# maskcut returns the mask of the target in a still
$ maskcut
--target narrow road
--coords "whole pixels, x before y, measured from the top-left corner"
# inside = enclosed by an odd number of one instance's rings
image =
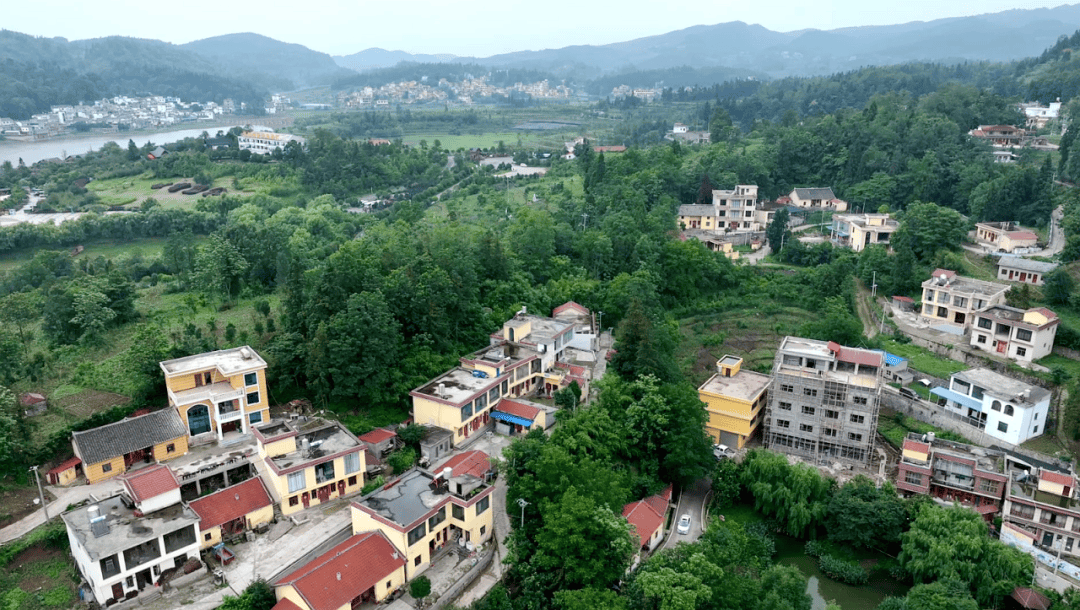
[[[704,523],[706,498],[711,488],[711,479],[703,478],[696,481],[681,493],[674,517],[671,530],[661,548],[667,549],[675,547],[678,542],[696,542],[704,531],[706,524]],[[691,525],[689,534],[678,534],[677,529],[678,521],[683,514],[691,514]]]

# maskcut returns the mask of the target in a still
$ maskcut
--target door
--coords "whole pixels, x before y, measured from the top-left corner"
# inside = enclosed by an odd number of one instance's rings
[[[310,504],[310,501],[309,492],[304,491],[302,495],[302,501],[304,508],[308,508]]]
[[[1052,548],[1053,542],[1053,532],[1046,532],[1043,536],[1042,545],[1048,548]]]
[[[1003,354],[1007,352],[1007,348],[1008,342],[1004,341],[998,341],[996,348],[997,353],[1001,353]]]
[[[187,416],[190,434],[193,436],[211,431],[211,426],[208,406],[200,404],[192,407],[188,409]]]
[[[342,480],[337,482],[338,490],[338,494],[339,496],[343,496],[345,492],[345,488],[346,484],[344,480]]]
[[[124,600],[124,591],[122,583],[117,583],[112,586],[112,594],[114,599],[119,600]]]
[[[136,577],[137,588],[141,590],[147,586],[148,584],[152,584],[152,577],[149,569],[137,572]]]

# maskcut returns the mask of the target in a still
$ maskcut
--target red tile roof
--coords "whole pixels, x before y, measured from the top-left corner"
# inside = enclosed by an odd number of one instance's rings
[[[569,301],[554,308],[553,312],[553,316],[564,311],[568,309],[575,309],[581,312],[586,314],[591,313],[589,309],[579,304],[574,301]]]
[[[179,488],[179,483],[169,467],[161,464],[139,470],[121,477],[130,494],[135,501],[140,503],[148,499]]]
[[[655,511],[661,515],[664,515],[667,511],[672,496],[673,486],[669,484],[667,488],[659,494],[654,495],[644,499],[643,501],[649,504]]]
[[[632,528],[632,534],[637,540],[637,547],[643,546],[663,524],[663,516],[645,500],[630,503],[624,506],[622,516],[627,519]]]
[[[1074,486],[1075,484],[1074,480],[1071,476],[1050,471],[1045,470],[1040,473],[1040,479],[1066,486]]]
[[[835,354],[837,359],[841,361],[855,364],[879,367],[883,365],[883,354],[880,352],[844,347],[835,342],[831,341],[827,344],[828,349]]]
[[[1035,233],[1028,231],[1014,231],[1008,233],[1009,238],[1015,240],[1037,240],[1037,236]]]
[[[383,581],[405,565],[405,558],[381,532],[365,532],[355,535],[298,569],[272,583],[273,587],[291,585],[312,610],[336,610],[378,583]]]
[[[1038,312],[1050,319],[1058,318],[1057,317],[1056,313],[1044,307],[1038,307],[1029,311],[1033,311]]]
[[[956,277],[956,272],[951,270],[943,269],[939,268],[935,269],[931,275],[934,278],[938,278],[944,275],[949,279]]]
[[[895,295],[891,298],[895,301],[903,302],[908,303],[912,303],[914,302],[912,298],[900,295]]]
[[[529,420],[534,421],[541,411],[538,408],[508,399],[504,398],[497,403],[495,410],[508,414],[524,418]]]
[[[929,453],[931,444],[909,439],[905,439],[903,443],[903,450],[911,449],[923,453]]]
[[[283,598],[274,605],[270,610],[304,610],[287,598]]]
[[[358,437],[359,441],[375,444],[380,443],[388,439],[396,437],[396,432],[382,428],[378,428]]]
[[[452,476],[472,475],[478,478],[483,479],[486,473],[491,470],[490,457],[482,451],[476,450],[470,450],[454,456],[444,463],[440,469],[448,467],[452,469]]]
[[[256,510],[269,506],[273,503],[258,476],[201,498],[192,501],[189,506],[200,516],[200,530],[206,530],[244,516]]]
[[[58,474],[64,471],[74,467],[80,464],[81,460],[77,457],[73,457],[59,464],[53,468],[49,470],[47,474]]]
[[[46,397],[39,393],[25,393],[20,396],[20,403],[24,406],[28,407],[46,401]]]

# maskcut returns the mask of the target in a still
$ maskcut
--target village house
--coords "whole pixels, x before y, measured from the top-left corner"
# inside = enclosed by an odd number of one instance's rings
[[[712,205],[680,205],[678,213],[678,222],[686,229],[744,231],[761,231],[762,227],[757,212],[759,204],[758,198],[758,187],[754,185],[737,185],[733,190],[712,190]]]
[[[282,513],[287,516],[300,511],[361,490],[364,484],[365,460],[365,446],[340,423],[314,418],[297,421],[276,421],[254,428],[257,451],[261,459],[256,465],[274,501],[280,505]]]
[[[884,358],[881,352],[842,346],[836,343],[788,336],[784,338],[775,356],[772,385],[769,389],[764,431],[764,444],[767,449],[815,461],[836,462],[851,466],[866,467],[870,463],[876,430],[883,379]]]
[[[948,388],[938,387],[931,389],[931,393],[939,397],[939,405],[944,412],[983,431],[988,435],[1012,445],[1018,445],[1043,433],[1045,429],[1051,393],[1047,390],[980,367],[952,374]]]
[[[236,535],[270,522],[274,516],[274,503],[267,492],[259,476],[191,501],[188,506],[199,516],[200,543],[201,549],[208,549],[221,542],[225,536]]]
[[[929,278],[922,283],[922,304],[918,315],[926,321],[932,323],[944,323],[943,330],[956,329],[961,333],[971,326],[974,313],[989,306],[1004,303],[1009,286],[960,276],[953,271],[944,269],[936,269]]]
[[[980,125],[976,128],[969,131],[970,136],[988,141],[995,146],[1020,146],[1026,133],[1025,130],[1009,125]]]
[[[180,503],[179,486],[167,467],[163,466],[137,473],[125,481],[126,494],[118,494],[68,511],[60,515],[66,526],[72,555],[96,602],[105,606],[136,597],[142,590],[159,584],[163,572],[180,568],[191,558],[198,558],[200,549],[197,534],[199,518],[195,512]]]
[[[574,329],[574,336],[568,343],[569,347],[587,351],[597,351],[598,321],[589,309],[573,301],[568,302],[554,308],[552,314],[552,318],[560,322],[572,325]]]
[[[1004,452],[940,439],[931,432],[926,434],[909,433],[904,441],[895,481],[896,487],[907,495],[916,494],[928,495],[950,504],[955,502],[974,510],[990,523],[1002,510],[1008,479],[1006,472]]]
[[[80,461],[88,483],[92,484],[122,474],[139,463],[161,462],[185,455],[188,450],[188,438],[187,429],[174,408],[166,408],[161,410],[133,417],[85,431],[72,433],[72,444],[75,455]]]
[[[868,214],[835,214],[832,219],[833,223],[830,229],[830,239],[834,245],[851,248],[855,252],[860,252],[867,247],[873,245],[889,245],[891,236],[899,227],[899,223],[891,219],[889,214]]]
[[[278,602],[271,610],[350,610],[367,607],[383,601],[395,590],[405,583],[405,558],[380,531],[369,531],[354,535],[302,566],[271,581]]]
[[[1059,543],[1062,553],[1076,557],[1080,554],[1077,543],[1080,538],[1080,502],[1077,498],[1075,476],[1069,469],[1025,456],[1013,454],[1010,461],[1011,469],[1003,514],[1004,523],[1012,526],[1028,536],[1031,542],[1045,550],[1053,550]]]
[[[495,429],[498,433],[512,436],[526,433],[534,428],[547,429],[554,425],[556,409],[548,406],[522,399],[501,398],[491,412],[491,416],[495,421]]]
[[[838,212],[846,211],[848,207],[847,202],[836,197],[831,187],[821,188],[795,188],[787,197],[793,207],[814,210],[830,210]]]
[[[1041,287],[1045,282],[1045,276],[1059,266],[1055,263],[1038,261],[1015,256],[1003,256],[998,257],[998,279],[1030,284]]]
[[[276,150],[283,150],[289,142],[297,142],[302,146],[306,144],[306,139],[297,135],[268,132],[244,131],[237,138],[238,150],[248,150],[256,154],[269,154]]]
[[[740,450],[755,433],[761,422],[764,408],[767,402],[767,389],[771,380],[769,376],[742,369],[743,358],[726,355],[717,362],[717,372],[698,389],[699,399],[704,403],[707,414],[706,432],[712,439],[714,444],[721,444]]]
[[[1008,222],[984,222],[976,224],[975,241],[998,251],[1011,253],[1020,248],[1034,248],[1037,244],[1038,237],[1034,232],[1021,229],[1016,223]]]
[[[227,434],[234,433],[233,437],[249,434],[250,427],[269,419],[269,402],[265,375],[266,363],[251,347],[246,346],[189,356],[159,363],[165,377],[169,403],[177,410],[188,430],[194,444],[224,439]]]
[[[353,533],[377,531],[382,533],[405,558],[406,579],[411,580],[428,568],[434,560],[458,545],[470,550],[491,540],[493,530],[493,510],[491,505],[494,488],[490,483],[493,473],[489,456],[479,451],[468,451],[452,457],[432,473],[421,469],[412,469],[381,489],[351,503]]]
[[[673,486],[669,484],[662,492],[641,500],[624,505],[622,515],[631,526],[631,535],[636,543],[635,548],[644,553],[651,552],[657,548],[663,540],[671,504],[673,492]]]
[[[1058,118],[1062,104],[1060,100],[1050,103],[1046,106],[1042,106],[1037,103],[1025,103],[1020,105],[1020,110],[1024,112],[1026,119],[1025,127],[1030,130],[1038,130],[1044,128],[1050,121]]]
[[[1032,362],[1052,353],[1056,333],[1060,321],[1055,313],[1045,308],[1039,308],[1024,310],[1001,304],[989,306],[975,313],[976,321],[972,327],[970,345],[979,349],[1024,362]]]

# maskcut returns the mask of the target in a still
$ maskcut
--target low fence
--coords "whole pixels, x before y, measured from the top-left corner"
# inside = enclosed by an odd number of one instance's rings
[[[494,556],[497,543],[493,538],[489,546],[490,548],[482,554],[476,564],[461,578],[456,582],[430,606],[430,610],[440,610],[458,599],[461,595],[480,575],[485,570],[489,567]]]

